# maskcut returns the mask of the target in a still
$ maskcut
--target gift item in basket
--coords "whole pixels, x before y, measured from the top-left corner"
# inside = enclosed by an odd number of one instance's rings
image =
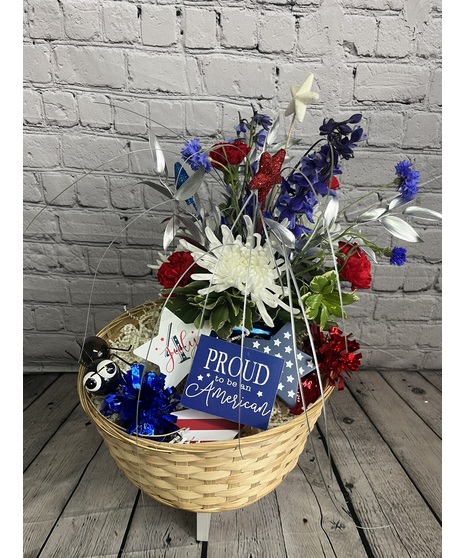
[[[189,408],[207,412],[233,421],[262,429],[267,429],[283,368],[283,359],[202,334],[180,402]]]
[[[182,441],[194,442],[216,441],[233,439],[237,437],[240,429],[240,425],[222,418],[203,412],[190,409],[184,409],[173,413],[176,417],[176,426],[181,429],[178,433],[181,437]]]

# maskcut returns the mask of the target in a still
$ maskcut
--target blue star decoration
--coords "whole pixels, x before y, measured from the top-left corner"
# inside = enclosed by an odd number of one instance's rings
[[[302,377],[315,370],[315,366],[312,357],[297,349],[296,353],[294,352],[291,328],[291,323],[287,323],[277,332],[268,339],[252,338],[244,338],[244,346],[250,348],[275,356],[284,360],[284,366],[278,386],[277,396],[288,406],[292,408],[296,406],[299,387],[299,377]]]

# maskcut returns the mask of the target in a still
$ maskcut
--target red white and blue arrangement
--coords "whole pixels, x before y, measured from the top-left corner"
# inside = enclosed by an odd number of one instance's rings
[[[240,114],[227,139],[208,146],[195,137],[185,142],[170,177],[162,147],[154,136],[150,136],[156,179],[145,182],[174,204],[174,212],[166,224],[163,242],[164,252],[152,267],[161,286],[162,303],[156,334],[132,352],[141,360],[130,364],[126,372],[109,370],[107,353],[84,377],[89,393],[102,396],[101,413],[112,417],[130,434],[162,436],[165,441],[186,441],[186,437],[172,434],[187,424],[192,432],[206,431],[208,436],[190,437],[190,442],[237,436],[239,424],[263,430],[271,427],[270,418],[278,413],[281,420],[291,420],[318,399],[327,384],[343,389],[344,381],[360,368],[362,356],[359,343],[343,330],[347,307],[359,301],[358,291],[371,288],[372,266],[385,257],[392,266],[403,266],[407,260],[407,249],[393,244],[422,241],[409,219],[440,220],[439,213],[414,204],[420,187],[420,174],[410,160],[401,160],[392,170],[392,182],[349,201],[341,201],[339,194],[344,189],[343,166],[366,139],[360,114],[354,114],[344,120],[324,119],[313,144],[307,147],[293,137],[294,123],[303,121],[308,105],[317,100],[311,73],[301,86],[291,86],[292,98],[283,115],[290,118],[287,134],[280,134],[282,119],[252,109],[249,115]],[[371,240],[370,226],[377,222],[386,232],[386,245],[380,246]],[[360,202],[370,196],[377,201],[368,209]],[[358,203],[363,209],[353,218]],[[343,216],[351,208],[350,222]]]

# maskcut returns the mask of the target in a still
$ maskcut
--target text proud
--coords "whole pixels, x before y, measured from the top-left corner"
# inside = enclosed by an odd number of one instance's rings
[[[201,335],[200,340],[180,403],[186,407],[209,413],[239,423],[263,429],[267,428],[277,391],[284,363],[283,359],[209,336]]]

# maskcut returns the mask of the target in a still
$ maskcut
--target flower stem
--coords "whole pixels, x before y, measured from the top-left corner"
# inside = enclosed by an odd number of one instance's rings
[[[295,122],[295,116],[296,118],[295,112],[292,117],[292,119],[289,130],[285,146],[285,150],[287,150],[291,137],[292,131],[293,133],[293,129]]]

